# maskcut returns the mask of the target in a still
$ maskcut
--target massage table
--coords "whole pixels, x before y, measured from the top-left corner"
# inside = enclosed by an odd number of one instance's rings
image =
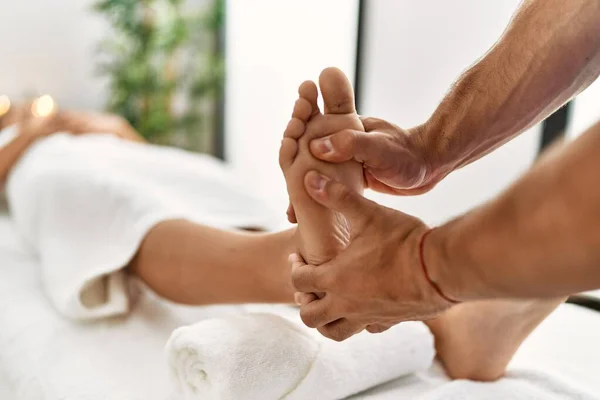
[[[123,400],[173,399],[163,352],[164,346],[172,330],[180,326],[190,324],[204,318],[238,313],[244,311],[266,310],[264,306],[234,306],[182,307],[166,302],[139,286],[132,311],[127,316],[92,322],[72,322],[60,316],[51,306],[45,296],[36,272],[38,262],[15,232],[10,220],[6,215],[0,215],[0,328],[0,399],[7,400],[15,399],[40,400],[46,399]],[[560,307],[528,338],[511,363],[510,369],[526,368],[548,370],[587,388],[593,393],[600,393],[600,381],[596,378],[600,367],[600,346],[596,345],[600,333],[600,313],[567,303]],[[435,364],[430,370],[387,383],[354,397],[375,400],[412,398],[445,378],[439,365]]]

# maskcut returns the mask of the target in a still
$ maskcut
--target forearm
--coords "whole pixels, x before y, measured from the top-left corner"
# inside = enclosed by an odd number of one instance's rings
[[[435,280],[453,297],[462,300],[501,297],[530,298],[568,295],[576,292],[600,288],[600,186],[597,181],[600,168],[600,122],[566,148],[549,152],[521,179],[500,197],[465,215],[434,230],[425,241],[426,262],[431,264]]]
[[[30,146],[36,141],[36,136],[28,134],[20,134],[7,145],[0,150],[0,183],[5,181],[7,178],[11,169]]]
[[[431,165],[433,172],[438,178],[479,158],[542,120],[595,80],[600,72],[600,2],[596,0],[526,0],[513,18],[509,26],[501,38],[486,55],[459,78],[427,123],[417,128],[416,145],[424,149]]]

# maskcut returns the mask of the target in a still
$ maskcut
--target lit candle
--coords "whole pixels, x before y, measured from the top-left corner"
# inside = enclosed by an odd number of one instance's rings
[[[55,103],[53,99],[50,95],[44,95],[35,99],[31,107],[31,111],[34,117],[44,117],[48,116],[53,113],[56,107]]]
[[[11,102],[7,95],[0,95],[0,117],[5,116],[3,115],[7,114],[11,107]]]

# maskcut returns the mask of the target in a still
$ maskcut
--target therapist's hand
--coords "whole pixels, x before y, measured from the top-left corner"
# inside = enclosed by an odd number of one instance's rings
[[[366,132],[351,130],[344,130],[325,137],[311,141],[310,149],[313,156],[324,161],[335,163],[339,163],[352,160],[362,163],[364,167],[364,179],[368,188],[382,193],[405,196],[422,194],[430,190],[446,176],[452,170],[442,166],[435,154],[437,150],[434,146],[424,144],[424,137],[429,134],[427,124],[408,130],[402,129],[396,125],[380,119],[368,117],[360,117]],[[297,222],[294,209],[290,203],[287,211],[288,219],[292,224]]]
[[[427,149],[422,142],[424,126],[406,130],[386,121],[377,118],[361,117],[366,132],[351,130],[345,130],[323,138],[313,140],[310,144],[310,149],[313,156],[324,161],[338,163],[354,159],[364,165],[365,180],[370,189],[387,194],[400,195],[415,195],[425,193],[434,187],[446,174],[433,167],[436,163],[433,156],[433,149]]]
[[[292,282],[298,293],[326,293],[320,298],[313,298],[306,302],[306,294],[301,300],[301,318],[307,326],[317,328],[325,336],[335,340],[343,340],[368,327],[370,331],[379,331],[399,322],[409,320],[422,320],[434,317],[452,305],[438,294],[426,278],[420,262],[419,247],[421,237],[429,229],[421,220],[405,214],[379,205],[348,189],[339,183],[326,179],[326,183],[320,191],[310,182],[318,179],[319,174],[313,171],[307,174],[305,188],[312,198],[326,207],[344,214],[351,226],[351,238],[348,247],[330,262],[318,266],[306,265],[299,256],[292,256]]]

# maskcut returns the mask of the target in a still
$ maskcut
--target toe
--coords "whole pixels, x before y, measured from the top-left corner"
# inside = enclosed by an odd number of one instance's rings
[[[282,140],[279,156],[279,164],[285,175],[287,169],[291,166],[296,156],[298,148],[298,142],[295,140],[287,137]]]
[[[304,132],[305,128],[305,124],[301,120],[297,118],[292,118],[289,122],[284,132],[284,137],[287,138],[296,139],[296,140],[300,138]]]
[[[305,123],[308,121],[312,114],[312,107],[310,103],[307,99],[303,98],[299,98],[296,102],[293,110],[292,117],[300,120]]]
[[[341,70],[332,67],[324,70],[321,74],[319,79],[319,83],[324,103],[326,114],[348,114],[356,112],[354,101],[354,95],[352,86],[345,74]]]
[[[304,81],[300,86],[298,91],[300,98],[304,98],[310,102],[312,109],[311,117],[317,114],[320,112],[318,104],[318,89],[316,85],[313,81]]]

